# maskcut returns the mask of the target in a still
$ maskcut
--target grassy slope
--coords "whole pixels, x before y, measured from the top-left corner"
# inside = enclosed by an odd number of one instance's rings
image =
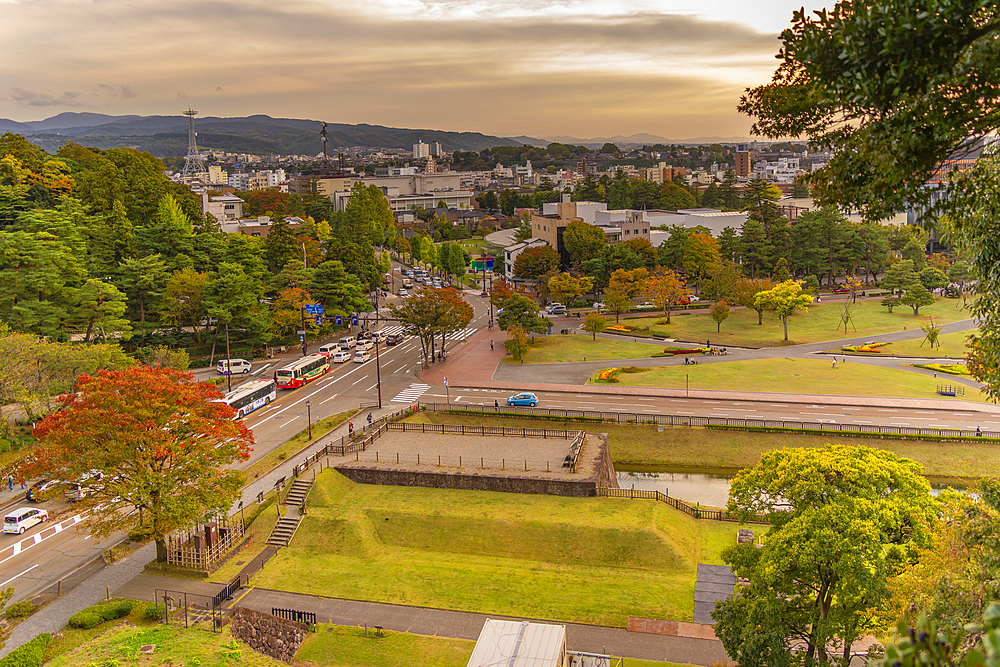
[[[637,373],[618,373],[618,386],[689,388],[694,389],[744,391],[755,388],[769,392],[851,396],[883,396],[930,399],[944,398],[935,392],[939,384],[954,384],[954,380],[937,378],[912,371],[846,362],[834,369],[830,359],[773,358],[686,366],[682,364],[657,368]],[[967,387],[965,401],[985,402],[988,398],[975,388]]]
[[[921,309],[920,317],[914,317],[910,308],[895,309],[890,315],[876,300],[860,301],[852,307],[851,313],[856,333],[853,328],[845,335],[842,326],[838,327],[843,307],[841,303],[822,303],[810,305],[805,313],[799,312],[791,316],[788,323],[789,343],[784,343],[782,322],[771,312],[765,311],[763,325],[757,325],[757,312],[745,309],[734,310],[722,324],[720,333],[716,331],[716,324],[705,311],[698,313],[674,313],[670,325],[656,325],[662,314],[639,318],[621,318],[621,323],[650,328],[652,333],[685,341],[710,341],[717,346],[739,346],[764,347],[816,342],[919,328],[926,316],[933,315],[936,324],[943,324],[971,317],[969,311],[957,308],[958,301],[951,299],[938,299],[935,304]],[[609,318],[609,324],[614,324],[614,318]]]
[[[736,525],[695,520],[656,502],[597,498],[576,498],[384,486],[355,485],[332,470],[321,473],[311,496],[310,512],[290,548],[281,550],[254,582],[259,586],[347,598],[608,625],[624,626],[629,615],[690,620],[693,613],[693,591],[696,563],[720,563],[720,550],[735,541]]]
[[[475,645],[474,641],[386,631],[383,637],[375,637],[374,632],[352,627],[319,625],[317,633],[308,635],[296,656],[296,662],[306,661],[316,665],[356,665],[368,667],[411,667],[415,665],[432,665],[436,667],[465,667]]]
[[[993,475],[1000,466],[1000,447],[996,443],[926,442],[867,438],[710,430],[701,428],[668,427],[660,434],[655,426],[603,423],[586,423],[566,422],[564,427],[609,434],[612,459],[616,465],[701,469],[710,468],[736,469],[755,466],[764,452],[787,447],[819,447],[829,443],[875,447],[887,450],[920,463],[928,476],[975,478]],[[410,417],[408,421],[500,426],[519,426],[563,428],[564,422],[422,412]]]

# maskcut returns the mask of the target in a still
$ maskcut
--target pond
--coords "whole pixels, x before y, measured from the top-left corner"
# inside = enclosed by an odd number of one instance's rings
[[[618,484],[622,489],[634,488],[638,490],[655,490],[694,505],[702,505],[721,508],[727,506],[730,480],[734,473],[728,470],[697,472],[691,472],[675,469],[655,469],[645,468],[641,470],[616,469]],[[936,482],[931,478],[932,494],[936,495],[950,484]],[[959,490],[965,486],[953,483],[949,485]]]

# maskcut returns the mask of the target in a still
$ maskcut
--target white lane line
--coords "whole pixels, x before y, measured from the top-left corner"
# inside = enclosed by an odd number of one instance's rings
[[[917,414],[935,414],[934,412],[930,411],[914,411],[916,415]]]
[[[462,396],[457,396],[455,400],[456,403],[460,403],[462,398]]]
[[[912,424],[908,423],[902,423],[892,422],[889,424],[899,426],[912,426]]]
[[[893,409],[880,409],[877,411],[882,412],[897,412],[897,410]]]
[[[286,426],[297,419],[301,417],[301,415],[298,415],[294,417],[283,423],[278,426],[280,428],[284,428],[282,427]]]
[[[378,386],[378,383],[374,384],[366,390],[370,392]]]
[[[0,584],[0,588],[6,585],[12,581],[31,571],[39,566],[39,564],[35,564],[22,572],[1,583]]]
[[[364,380],[366,378],[363,376],[361,377],[360,377],[352,383],[352,387],[353,386]]]
[[[404,365],[394,371],[394,373],[398,373],[403,370],[407,368],[407,365]]]
[[[83,520],[85,515],[79,514],[62,521],[51,527],[54,530],[52,534],[40,539],[40,535],[48,531],[49,528],[44,529],[31,538],[31,543],[27,546],[22,546],[27,539],[21,540],[20,538],[16,543],[0,552],[5,553],[9,552],[11,554],[0,560],[0,565],[35,545],[56,535],[68,528]]]
[[[710,413],[710,416],[723,417],[729,417],[728,413]]]
[[[271,363],[267,363],[252,374],[253,375],[255,376],[261,373],[274,364]]]
[[[335,394],[330,397],[320,402],[319,405],[325,404],[324,403],[334,399],[337,398],[338,394]]]

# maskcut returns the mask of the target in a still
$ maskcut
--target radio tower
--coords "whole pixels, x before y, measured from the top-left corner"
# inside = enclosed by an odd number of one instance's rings
[[[199,154],[196,142],[196,133],[194,127],[194,119],[198,112],[189,108],[187,111],[183,112],[189,119],[189,143],[184,165],[181,174],[181,179],[184,181],[199,179],[203,182],[208,182],[208,175],[204,157]]]

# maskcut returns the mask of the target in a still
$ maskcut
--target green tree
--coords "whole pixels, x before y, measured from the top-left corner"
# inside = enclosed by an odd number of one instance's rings
[[[222,263],[206,284],[202,294],[202,302],[208,317],[216,319],[219,325],[227,325],[233,329],[244,329],[243,339],[255,345],[263,344],[270,341],[269,327],[270,321],[266,307],[261,306],[264,289],[263,284],[256,278],[245,273],[241,265],[234,263]]]
[[[570,307],[574,301],[583,294],[589,292],[593,285],[593,279],[585,276],[581,277],[575,277],[566,272],[552,276],[548,281],[548,290],[553,299]]]
[[[327,317],[338,315],[344,316],[359,312],[365,312],[371,309],[371,304],[365,296],[363,286],[357,277],[347,272],[341,262],[336,260],[329,260],[319,265],[316,269],[309,284],[309,290],[311,294],[318,302],[324,306],[324,312]]]
[[[598,256],[608,243],[604,232],[598,227],[579,220],[574,220],[567,225],[563,234],[563,242],[570,259],[570,263],[577,266],[581,265],[586,261]]]
[[[200,345],[203,329],[202,320],[205,314],[205,308],[203,298],[205,288],[208,282],[208,275],[199,273],[190,268],[186,268],[172,275],[167,284],[165,293],[160,303],[160,319],[164,324],[173,325],[178,327],[191,326]]]
[[[533,236],[532,224],[530,217],[523,217],[520,221],[516,232],[514,238],[515,243],[519,243],[525,241]]]
[[[659,192],[659,207],[671,211],[675,211],[695,208],[697,204],[695,198],[688,189],[672,182],[663,184]]]
[[[664,266],[671,269],[676,270],[684,268],[685,251],[693,231],[681,225],[674,225],[669,228],[669,236],[667,240],[663,241],[659,247],[659,262]]]
[[[499,315],[497,321],[502,331],[514,326],[518,326],[528,333],[544,333],[553,325],[550,319],[540,316],[537,304],[529,298],[521,294],[514,293],[504,300],[502,306],[504,312]]]
[[[754,304],[774,311],[781,318],[784,329],[784,340],[788,342],[788,331],[787,326],[788,318],[796,311],[807,312],[807,305],[812,302],[812,296],[802,293],[802,286],[800,282],[790,280],[779,284],[769,290],[757,293],[754,300]]]
[[[918,282],[919,277],[914,268],[912,260],[901,260],[896,262],[887,270],[880,285],[894,293],[898,290],[906,290]]]
[[[121,318],[127,309],[126,296],[113,285],[94,279],[89,279],[74,295],[76,303],[74,310],[74,319],[81,325],[86,327],[84,342],[89,342],[96,329],[100,331],[105,342],[107,342],[107,331],[113,332],[119,338],[126,340],[131,337],[131,327],[128,320]]]
[[[195,381],[191,375],[172,369],[137,366],[124,371],[99,371],[96,376],[81,375],[75,389],[61,397],[62,409],[49,414],[33,431],[42,440],[33,462],[21,471],[27,479],[42,475],[52,478],[78,479],[95,470],[104,474],[80,482],[86,492],[78,507],[87,513],[87,528],[99,537],[122,531],[145,533],[156,542],[158,563],[166,561],[166,536],[207,516],[224,516],[243,484],[243,473],[230,468],[231,464],[248,459],[254,435],[240,422],[232,421],[233,409],[215,400],[221,396],[212,384]]]
[[[514,275],[523,280],[536,280],[542,276],[558,268],[560,260],[558,253],[550,246],[546,245],[523,249],[514,261]]]
[[[717,332],[721,332],[721,323],[726,319],[727,319],[730,313],[730,308],[724,299],[716,303],[710,308],[709,313],[711,317],[717,324]]]
[[[725,549],[722,559],[750,584],[715,607],[716,633],[730,657],[744,667],[772,665],[849,665],[850,649],[855,640],[872,629],[874,612],[889,596],[888,579],[907,558],[911,549],[929,545],[933,502],[919,464],[875,448],[833,445],[820,449],[786,449],[764,453],[758,466],[740,471],[731,481],[729,510],[743,521],[756,514],[766,514],[771,525],[762,547],[747,542]]]
[[[919,315],[919,307],[935,304],[935,299],[928,289],[919,283],[911,285],[907,290],[906,293],[900,300],[903,304],[912,307],[914,316]]]
[[[881,300],[880,305],[887,308],[887,309],[890,314],[893,312],[893,308],[901,304],[900,298],[895,296],[890,295],[886,297]]]
[[[945,287],[950,282],[948,277],[942,270],[932,267],[925,267],[919,274],[919,280],[922,285],[929,290],[932,291]]]
[[[15,325],[19,330],[51,336],[63,335],[65,324],[75,303],[75,287],[85,279],[86,272],[72,249],[48,232],[0,232],[0,319]]]
[[[585,331],[592,333],[592,340],[596,341],[596,334],[605,328],[606,324],[605,318],[599,314],[601,313],[594,311],[587,314],[585,318],[583,327]]]
[[[763,223],[753,219],[748,219],[742,227],[740,239],[743,250],[743,261],[750,277],[756,277],[759,272],[766,270],[770,263],[774,248],[767,236]]]
[[[344,211],[359,223],[359,227],[353,230],[354,240],[378,246],[389,246],[396,237],[395,219],[387,199],[375,185],[365,185],[359,181],[352,186],[350,199]]]
[[[291,260],[301,258],[302,250],[293,232],[286,221],[280,220],[270,226],[268,234],[263,243],[264,247],[264,256],[269,270],[273,273],[279,272]]]
[[[521,327],[516,325],[507,329],[507,339],[504,343],[505,352],[516,361],[522,363],[529,350],[527,332]]]
[[[690,278],[698,279],[711,274],[720,261],[719,244],[713,237],[707,234],[694,233],[689,238],[684,255],[684,269]]]

